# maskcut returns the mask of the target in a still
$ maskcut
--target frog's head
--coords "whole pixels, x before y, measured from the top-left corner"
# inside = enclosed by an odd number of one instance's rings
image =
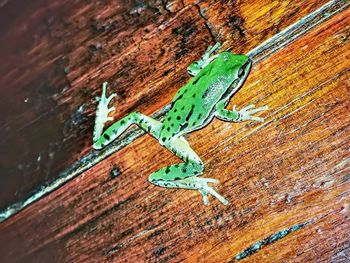
[[[232,69],[236,79],[246,79],[246,78],[249,74],[252,65],[252,61],[251,60],[248,56],[239,54],[233,54],[229,52],[222,52],[219,57],[225,61],[225,64],[229,64]]]

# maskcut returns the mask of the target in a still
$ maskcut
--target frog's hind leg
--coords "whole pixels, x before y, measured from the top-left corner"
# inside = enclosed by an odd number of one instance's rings
[[[100,149],[107,145],[121,135],[130,125],[135,124],[154,137],[158,139],[160,130],[162,123],[150,117],[144,115],[138,112],[134,112],[113,124],[100,135],[96,141],[94,141],[93,147],[96,149]]]
[[[202,174],[204,170],[204,166],[202,162],[195,152],[190,147],[186,140],[182,137],[176,139],[170,144],[165,146],[171,151],[183,160],[185,161],[185,163],[175,164],[161,169],[153,173],[149,177],[149,181],[154,184],[160,186],[170,188],[178,188],[198,190],[202,194],[205,205],[209,205],[208,195],[212,195],[219,199],[223,204],[227,205],[228,201],[215,191],[212,187],[208,186],[208,183],[218,183],[218,180],[207,178],[202,178],[196,177]]]
[[[116,108],[108,106],[110,102],[117,94],[114,93],[108,97],[106,96],[107,82],[104,82],[103,84],[101,97],[98,98],[99,103],[97,109],[94,128],[93,137],[93,147],[96,149],[100,149],[109,144],[124,132],[130,125],[135,124],[147,132],[154,137],[158,139],[160,130],[162,123],[150,117],[144,115],[138,112],[134,112],[130,114],[122,119],[116,122],[103,132],[104,127],[106,122],[113,119],[107,115]]]

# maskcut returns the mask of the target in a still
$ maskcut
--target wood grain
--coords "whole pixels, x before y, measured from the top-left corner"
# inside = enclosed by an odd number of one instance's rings
[[[0,193],[0,210],[15,202],[22,201],[42,186],[56,179],[59,174],[91,150],[91,131],[96,104],[94,100],[103,81],[109,80],[114,91],[119,92],[118,109],[114,114],[117,119],[134,110],[138,110],[148,114],[158,110],[169,102],[176,91],[187,80],[186,67],[193,59],[201,55],[209,43],[224,41],[226,46],[232,46],[235,52],[246,52],[324,4],[327,0],[297,1],[283,1],[283,5],[271,0],[260,1],[253,4],[249,1],[203,1],[195,6],[193,1],[151,1],[144,3],[137,1],[51,1],[35,0],[29,5],[17,0],[3,2],[0,9],[0,56],[2,60],[0,67],[0,110],[2,114],[0,121],[0,171],[2,178]]]
[[[191,146],[204,161],[206,168],[205,177],[220,179],[219,191],[231,202],[227,208],[214,199],[208,207],[203,205],[200,195],[195,191],[159,188],[148,183],[147,176],[155,170],[180,161],[148,135],[142,137],[52,193],[4,222],[0,224],[0,262],[84,262],[88,261],[109,262],[234,262],[239,255],[254,244],[270,236],[299,224],[303,226],[242,259],[243,262],[341,262],[349,254],[350,222],[349,217],[350,183],[349,179],[350,145],[349,115],[350,83],[349,47],[350,23],[350,10],[346,10],[265,60],[255,65],[244,87],[234,98],[230,106],[235,104],[241,107],[250,103],[269,106],[264,124],[248,122],[241,124],[226,123],[215,119],[208,127],[188,136]],[[119,169],[119,174],[110,175],[112,167]]]

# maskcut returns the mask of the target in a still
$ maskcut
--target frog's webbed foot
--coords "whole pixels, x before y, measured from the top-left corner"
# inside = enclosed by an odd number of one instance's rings
[[[104,82],[102,88],[102,92],[101,97],[96,97],[96,99],[99,103],[97,108],[95,120],[95,124],[93,138],[94,136],[94,141],[98,140],[98,139],[102,133],[104,126],[104,124],[108,121],[114,120],[112,119],[114,118],[108,116],[110,112],[115,110],[115,106],[109,107],[108,106],[109,104],[113,98],[117,96],[117,94],[116,93],[112,93],[109,97],[107,97],[106,92],[108,84],[107,82]]]
[[[237,117],[239,118],[238,121],[242,121],[251,120],[261,122],[265,121],[264,120],[264,118],[253,116],[252,114],[263,111],[268,109],[268,106],[264,106],[257,108],[256,109],[254,104],[251,104],[247,106],[238,111],[239,116]],[[235,110],[235,106],[234,105],[233,110]]]
[[[220,43],[217,43],[213,46],[208,46],[208,47],[206,51],[203,55],[200,60],[196,61],[189,65],[188,69],[188,73],[193,76],[195,76],[205,67],[213,60],[218,57],[218,54],[212,55],[212,54],[217,52],[221,47]]]
[[[182,184],[183,183],[189,186],[190,189],[195,189],[197,190],[201,193],[203,197],[203,201],[205,205],[209,205],[209,202],[208,195],[212,195],[225,205],[228,205],[229,202],[223,197],[215,190],[212,187],[208,186],[208,183],[212,183],[217,184],[220,182],[218,180],[210,178],[190,177],[189,177],[176,182]]]
[[[107,121],[113,120],[113,118],[109,117],[108,116],[108,115],[110,112],[115,110],[115,107],[113,106],[109,108],[108,106],[110,102],[113,98],[117,96],[117,94],[116,93],[112,93],[108,98],[106,95],[106,91],[108,84],[109,83],[105,82],[103,84],[101,97],[96,97],[96,99],[99,103],[97,108],[96,117],[96,121],[100,122],[104,124]]]
[[[205,53],[202,57],[203,58],[212,56],[211,55],[211,54],[216,52],[221,48],[221,44],[219,43],[217,43],[213,46],[210,45],[210,47],[209,45]]]
[[[217,52],[221,47],[221,44],[219,43],[217,43],[213,46],[208,46],[207,50],[206,51],[199,62],[200,65],[201,63],[201,68],[203,68],[209,64],[210,62],[216,58],[217,58],[218,54],[212,55],[212,54]]]

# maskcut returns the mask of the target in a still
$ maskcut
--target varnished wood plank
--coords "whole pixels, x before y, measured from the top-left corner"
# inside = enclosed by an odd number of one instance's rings
[[[206,167],[205,176],[220,179],[219,191],[231,202],[227,208],[211,198],[211,205],[205,208],[199,194],[194,191],[158,188],[148,183],[147,176],[157,169],[179,161],[149,136],[144,136],[76,178],[46,197],[0,224],[0,249],[1,261],[40,260],[57,259],[61,262],[84,262],[88,260],[126,262],[163,262],[184,260],[188,262],[223,262],[234,261],[236,257],[257,242],[298,224],[306,224],[302,227],[241,260],[247,262],[277,261],[314,262],[318,260],[329,260],[339,253],[348,249],[349,231],[349,163],[350,157],[349,144],[350,138],[348,106],[350,77],[349,58],[350,10],[347,10],[262,62],[255,65],[246,84],[234,98],[231,105],[236,104],[240,107],[252,102],[258,105],[269,105],[266,122],[261,124],[254,123],[234,124],[216,120],[204,129],[192,134],[188,138],[192,147],[204,160]],[[111,169],[116,164],[120,173],[119,177],[109,176]]]
[[[0,10],[1,23],[0,46],[0,56],[2,60],[0,67],[0,95],[1,99],[0,108],[2,115],[0,119],[1,132],[0,165],[2,180],[0,195],[0,205],[1,209],[14,202],[26,198],[29,193],[56,177],[58,173],[71,164],[71,160],[78,160],[86,143],[80,139],[79,134],[91,128],[87,121],[86,104],[95,94],[88,92],[87,98],[84,90],[78,91],[71,85],[72,63],[88,65],[93,68],[100,63],[96,59],[94,47],[112,36],[119,39],[118,45],[114,41],[114,53],[116,48],[122,49],[123,45],[135,43],[147,33],[145,27],[161,24],[164,19],[169,18],[169,13],[158,12],[163,7],[148,5],[140,9],[138,3],[129,1],[111,1],[94,3],[83,1],[48,1],[34,0],[29,6],[19,1],[5,1]],[[71,91],[79,94],[72,99]],[[137,14],[141,9],[142,15]]]
[[[233,47],[235,52],[245,52],[322,5],[327,1],[288,1],[276,6],[274,1],[261,1],[261,8],[248,2],[204,1],[192,7],[193,2],[169,1],[163,5],[162,1],[143,3],[128,1],[109,1],[94,3],[83,1],[44,1],[36,0],[29,6],[25,6],[19,1],[9,1],[0,7],[2,27],[0,56],[3,62],[0,66],[0,85],[1,109],[0,171],[3,177],[0,194],[0,209],[4,209],[13,202],[22,201],[41,186],[58,178],[58,174],[69,167],[74,161],[78,160],[90,150],[93,115],[96,105],[93,98],[99,91],[101,82],[108,79],[112,84],[112,88],[119,93],[118,109],[113,115],[118,118],[134,110],[138,110],[148,114],[158,110],[169,102],[173,94],[187,79],[185,72],[186,65],[200,55],[209,43],[215,39]],[[13,207],[22,207],[23,203],[18,203]],[[189,49],[196,46],[196,50]]]
[[[239,4],[233,1],[223,4],[219,1],[212,1],[210,5],[206,0],[199,4],[201,14],[206,20],[214,37],[226,39],[233,52],[245,54],[262,42],[270,38],[274,35],[278,33],[291,24],[287,21],[296,21],[314,11],[322,5],[327,3],[327,0],[315,2],[305,1],[306,2],[288,1],[282,2],[276,1],[263,0],[259,1],[240,1]]]

